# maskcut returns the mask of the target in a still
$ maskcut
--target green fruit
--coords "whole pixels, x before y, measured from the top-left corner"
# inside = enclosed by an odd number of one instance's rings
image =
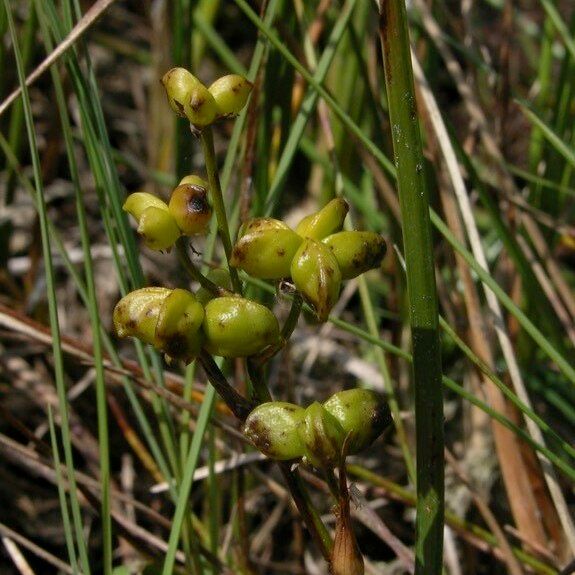
[[[185,104],[189,101],[190,95],[195,85],[199,83],[198,79],[193,76],[190,72],[183,68],[177,67],[168,71],[163,77],[161,81],[166,91],[169,103],[172,109],[181,117],[185,117]]]
[[[341,274],[335,257],[325,244],[308,238],[303,242],[293,258],[291,265],[291,277],[296,287],[302,294],[304,298],[314,309],[320,321],[326,321],[339,296],[341,284]]]
[[[243,433],[254,445],[257,449],[270,458],[278,460],[287,460],[301,458],[304,452],[302,443],[298,433],[297,429],[305,413],[303,408],[289,403],[276,401],[262,404],[253,410],[245,421]]]
[[[139,234],[143,236],[146,246],[151,249],[159,251],[168,250],[173,246],[181,234],[176,222],[169,211],[152,206],[144,210],[139,220],[137,230]]]
[[[172,193],[169,204],[169,211],[182,233],[188,236],[205,233],[212,214],[212,210],[207,198],[207,184],[205,187],[197,184],[185,183],[177,186]]]
[[[290,276],[290,268],[292,260],[298,248],[302,242],[302,238],[287,226],[281,227],[275,224],[276,220],[263,219],[253,221],[242,230],[243,234],[236,243],[233,249],[230,265],[242,269],[252,276],[262,279],[279,279]]]
[[[137,232],[143,237],[148,248],[155,250],[169,250],[180,236],[180,231],[174,219],[170,214],[168,209],[168,205],[159,198],[151,194],[143,192],[137,192],[129,195],[124,204],[123,209],[132,215],[138,223]]]
[[[244,108],[250,93],[253,87],[252,83],[242,76],[233,74],[224,76],[215,81],[208,89],[216,102],[219,116],[235,116]]]
[[[155,346],[164,352],[168,357],[180,360],[188,363],[196,357],[201,349],[204,339],[203,331],[201,329],[204,317],[204,309],[191,292],[181,289],[174,289],[162,303],[158,316],[155,333]]]
[[[207,181],[196,175],[188,175],[183,177],[180,181],[178,185],[182,185],[187,184],[197,186],[203,188],[207,190],[209,189],[209,185]]]
[[[268,308],[253,301],[239,297],[230,296],[215,298],[208,302],[205,308],[205,315],[203,327],[206,338],[205,347],[208,352],[214,355],[226,357],[243,357],[253,355],[261,351],[270,345],[279,342],[279,325],[275,316]]]
[[[198,82],[192,89],[187,100],[184,104],[184,111],[185,115],[193,126],[200,129],[212,123],[218,115],[218,110],[217,105],[213,97],[206,87],[202,83]]]
[[[346,449],[348,454],[354,454],[364,449],[373,443],[392,422],[391,414],[388,405],[381,395],[371,390],[361,389],[352,389],[339,392],[330,397],[322,406],[339,422],[347,437]]]
[[[138,221],[139,221],[144,211],[150,207],[154,207],[168,211],[168,206],[163,200],[152,194],[144,192],[136,192],[129,195],[123,205],[123,210],[127,212],[131,215]]]
[[[347,214],[349,207],[346,201],[340,198],[336,198],[324,206],[321,210],[302,219],[295,229],[296,232],[303,237],[319,240],[342,229],[343,223]]]
[[[273,218],[269,218],[255,218],[245,221],[240,227],[238,233],[238,240],[242,238],[243,236],[253,232],[260,232],[266,230],[278,229],[279,230],[290,230],[289,226],[282,221]]]
[[[146,343],[155,344],[156,340],[155,332],[161,305],[170,294],[172,290],[162,287],[149,287],[136,290],[123,297],[116,305],[113,312],[113,321],[116,333],[120,338],[135,337]]]
[[[330,248],[336,258],[342,275],[342,279],[352,279],[369,270],[380,266],[386,252],[386,244],[384,238],[380,235],[376,233],[368,231],[343,231],[331,235],[321,241]]]
[[[345,438],[345,434],[339,422],[317,401],[306,408],[305,413],[298,427],[298,433],[304,449],[304,462],[319,468],[331,468],[337,466],[341,462],[342,450]]]

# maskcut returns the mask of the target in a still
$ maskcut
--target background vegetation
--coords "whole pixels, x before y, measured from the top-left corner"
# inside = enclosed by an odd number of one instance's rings
[[[396,426],[365,453],[350,460],[356,530],[368,573],[408,573],[414,566],[415,446],[414,400],[402,230],[376,4],[354,0],[269,0],[266,4],[212,0],[59,2],[4,0],[0,7],[0,386],[0,571],[5,574],[172,572],[221,573],[327,573],[325,564],[297,516],[277,468],[253,451],[199,369],[165,365],[157,354],[135,342],[117,342],[111,328],[111,310],[122,294],[143,285],[190,286],[174,254],[157,254],[141,246],[120,206],[129,191],[146,190],[165,196],[181,176],[204,168],[200,143],[169,109],[159,79],[172,65],[186,66],[207,84],[228,71],[245,74],[256,83],[249,106],[238,119],[216,126],[216,150],[232,228],[247,217],[272,214],[293,222],[340,194],[351,204],[353,226],[384,233],[389,249],[383,268],[347,285],[329,323],[317,326],[310,316],[301,319],[289,346],[273,362],[266,377],[275,397],[305,404],[347,387],[366,386],[387,393]],[[448,574],[558,573],[575,555],[573,518],[575,467],[575,297],[575,177],[575,13],[569,0],[482,0],[459,2],[412,0],[408,11],[424,158],[416,167],[424,175],[430,200],[443,362],[446,495],[445,567]],[[313,503],[329,527],[334,525],[327,485],[309,468],[300,471]],[[251,284],[249,295],[264,299],[282,319],[290,305],[271,285]],[[214,231],[194,246],[208,263],[222,261]],[[246,375],[240,362],[223,366],[240,391],[246,389]],[[25,91],[22,78],[33,75]]]

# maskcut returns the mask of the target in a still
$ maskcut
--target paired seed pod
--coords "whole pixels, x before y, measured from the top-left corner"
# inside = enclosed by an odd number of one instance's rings
[[[201,328],[204,317],[204,309],[192,293],[181,289],[172,290],[160,287],[149,287],[133,291],[120,300],[115,307],[113,314],[113,320],[117,335],[121,337],[135,337],[146,343],[150,344],[166,354],[169,359],[177,359],[188,363],[194,359],[201,349],[204,337]]]
[[[134,217],[138,224],[137,232],[144,238],[146,246],[154,250],[170,250],[180,235],[180,230],[175,220],[168,209],[168,205],[159,198],[151,194],[144,192],[137,192],[129,195],[124,204],[123,209]]]
[[[205,233],[212,214],[212,210],[208,200],[208,183],[197,176],[186,176],[172,192],[168,207],[171,214],[182,233],[188,236]]]
[[[242,269],[252,276],[262,279],[281,279],[290,275],[291,263],[297,250],[302,242],[302,238],[282,222],[271,218],[260,218],[249,221],[240,231],[240,237],[233,249],[230,265]]]
[[[189,72],[183,68],[173,68],[163,76],[162,81],[171,107],[180,117],[186,117],[195,128],[201,129],[211,124],[218,118],[237,115],[246,104],[252,85],[248,80],[238,75],[228,75],[217,80],[208,88]]]
[[[322,405],[316,402],[304,409],[293,404],[282,402],[270,402],[262,404],[252,411],[246,420],[243,432],[258,449],[270,458],[279,460],[300,459],[305,463],[318,467],[330,468],[339,465],[342,458],[349,454],[355,454],[372,444],[391,423],[390,411],[382,397],[375,392],[361,389],[355,389],[336,393]]]
[[[292,280],[305,299],[314,309],[320,321],[326,321],[331,310],[337,301],[341,285],[341,273],[336,259],[331,250],[324,244],[308,237],[302,242],[293,259],[290,268]]]
[[[203,328],[206,338],[205,347],[208,352],[214,355],[226,357],[244,357],[256,354],[269,346],[278,342],[280,333],[278,321],[273,313],[266,307],[249,299],[233,296],[213,298],[206,304]]]
[[[200,129],[212,123],[216,118],[218,114],[218,110],[217,105],[212,95],[205,86],[194,76],[188,71],[183,68],[173,68],[163,76],[162,81],[171,107],[179,116],[186,117],[193,126]]]
[[[241,269],[254,277],[271,280],[291,277],[296,287],[313,308],[320,321],[326,321],[338,298],[342,280],[351,279],[380,265],[386,251],[386,245],[382,236],[373,232],[351,231],[341,231],[349,206],[345,200],[337,197],[317,212],[302,219],[293,232],[284,222],[271,218],[258,218],[248,221],[242,226],[230,260],[231,265]]]

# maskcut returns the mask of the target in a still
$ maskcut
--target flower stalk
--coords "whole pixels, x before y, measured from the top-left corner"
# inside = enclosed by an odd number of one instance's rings
[[[215,153],[212,126],[207,126],[202,131],[200,136],[202,145],[214,211],[216,215],[218,230],[223,246],[227,261],[234,290],[238,293],[242,292],[240,280],[236,269],[229,265],[232,252],[232,245],[228,221],[223,199],[223,195],[220,182]]]

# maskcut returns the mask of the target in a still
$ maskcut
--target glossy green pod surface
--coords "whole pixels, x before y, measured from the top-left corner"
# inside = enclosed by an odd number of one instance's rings
[[[345,434],[338,421],[317,401],[306,408],[305,413],[298,427],[298,433],[304,448],[304,462],[319,468],[328,468],[337,466],[340,462]]]
[[[370,446],[392,422],[390,410],[384,398],[374,391],[365,389],[352,389],[339,392],[330,397],[322,406],[337,420],[348,437],[346,446],[348,454],[354,454]]]
[[[279,279],[290,276],[291,263],[295,254],[303,240],[300,236],[288,227],[279,227],[274,224],[266,225],[265,221],[261,221],[259,226],[252,224],[236,243],[233,249],[230,265],[242,269],[252,276],[262,279]]]
[[[219,116],[234,116],[240,113],[246,103],[253,86],[247,79],[240,75],[232,74],[221,77],[217,80],[209,87],[209,91],[213,96],[217,106]]]
[[[129,195],[126,199],[123,205],[123,210],[133,216],[136,221],[139,221],[144,211],[150,207],[155,207],[167,211],[168,209],[168,205],[158,197],[152,194],[145,192],[136,192]]]
[[[296,232],[303,237],[319,240],[342,229],[344,221],[349,209],[347,202],[341,198],[336,198],[327,203],[321,210],[302,219],[295,229]]]
[[[116,333],[120,337],[135,337],[146,343],[154,344],[156,340],[155,331],[161,306],[172,290],[161,287],[147,287],[130,292],[117,303],[113,312],[113,321]]]
[[[320,321],[326,321],[331,310],[337,301],[341,285],[341,274],[335,257],[331,251],[325,244],[308,238],[304,240],[293,258],[290,269],[292,279],[296,287],[302,294],[304,298],[314,309]]]
[[[184,103],[184,113],[192,125],[200,129],[213,123],[218,115],[218,107],[212,95],[205,86],[199,81],[192,89],[187,100]]]
[[[205,313],[202,305],[191,292],[181,289],[174,289],[162,302],[158,316],[155,333],[155,345],[169,357],[183,361],[187,363],[193,360],[198,354],[204,341],[204,336],[201,328]]]
[[[291,403],[275,401],[262,404],[254,409],[247,418],[243,430],[244,434],[254,445],[260,451],[268,457],[278,460],[287,460],[301,458],[304,452],[301,440],[297,429],[304,415],[304,409]]]
[[[330,248],[336,259],[342,275],[342,279],[352,279],[369,270],[380,266],[386,252],[386,244],[384,238],[380,235],[374,232],[366,231],[343,231],[330,235],[321,241]]]
[[[184,109],[185,103],[189,100],[192,89],[200,81],[185,69],[180,67],[176,67],[171,69],[163,76],[161,81],[165,89],[170,106],[176,114],[182,117],[186,116]]]
[[[206,338],[205,347],[208,352],[214,355],[226,357],[244,357],[256,354],[279,340],[279,325],[275,316],[268,308],[254,301],[239,297],[231,296],[214,298],[206,304],[203,328]]]
[[[138,223],[137,231],[144,239],[146,246],[153,250],[161,251],[170,249],[181,234],[180,230],[171,214],[166,210],[152,206],[143,211]]]

